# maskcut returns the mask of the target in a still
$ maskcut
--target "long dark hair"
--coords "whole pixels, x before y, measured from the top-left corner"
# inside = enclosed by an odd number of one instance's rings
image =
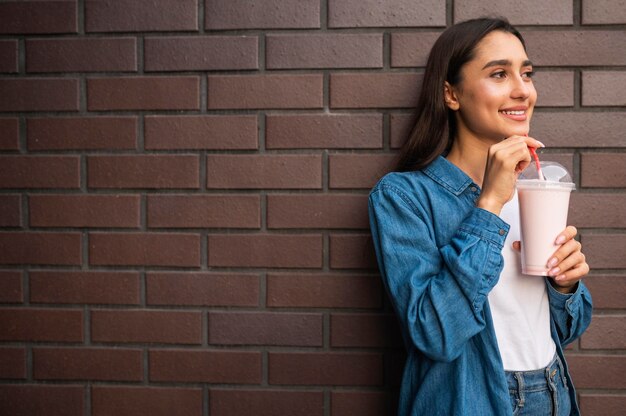
[[[446,105],[444,99],[444,81],[453,86],[461,82],[461,69],[463,65],[474,58],[476,46],[486,35],[495,30],[507,32],[516,36],[525,48],[525,43],[520,33],[504,18],[479,18],[458,23],[445,30],[435,43],[430,52],[426,67],[416,110],[416,119],[413,129],[398,155],[395,171],[418,170],[430,164],[435,158],[449,150],[457,133],[454,113]]]

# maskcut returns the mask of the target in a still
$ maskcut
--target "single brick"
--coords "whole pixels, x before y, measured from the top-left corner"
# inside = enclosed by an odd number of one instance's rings
[[[581,186],[586,187],[626,187],[626,153],[582,153],[581,158]]]
[[[7,341],[72,342],[83,342],[83,314],[82,310],[70,309],[48,309],[26,308],[4,308],[0,310],[0,327],[4,328],[0,335],[0,340]]]
[[[59,1],[54,2],[42,0],[43,1],[8,1],[0,3],[0,34],[31,34],[54,33],[76,33],[78,29],[77,12],[77,0]]]
[[[216,345],[268,345],[321,347],[323,343],[323,318],[321,314],[306,313],[243,312],[209,312],[209,343]]]
[[[145,116],[145,148],[160,150],[195,149],[220,150],[226,149],[245,150],[258,150],[258,120],[256,115],[204,115],[202,116]]]
[[[383,68],[383,34],[321,34],[291,35],[277,34],[266,36],[266,68],[271,69],[324,68]]]
[[[591,193],[575,192],[571,194],[569,216],[567,222],[578,227],[591,228],[626,228],[626,194],[622,193]]]
[[[626,7],[624,7],[623,1],[617,0],[584,0],[582,3],[582,16],[581,21],[583,25],[592,24],[602,24],[606,25],[611,24],[626,24]]]
[[[317,353],[269,352],[269,383],[273,385],[319,385],[342,386],[352,385],[357,386],[372,386],[381,385],[383,381],[383,368],[382,355],[371,353],[343,353],[329,352]]]
[[[87,160],[88,186],[92,188],[147,188],[156,189],[160,188],[171,189],[179,188],[188,189],[197,189],[199,185],[199,161],[197,156],[189,155],[130,155],[112,156],[88,156]]]
[[[202,388],[178,387],[111,386],[100,385],[91,387],[91,407],[93,416],[168,416],[173,415],[202,416],[203,402]]]
[[[522,32],[527,45],[528,55],[535,65],[544,66],[605,66],[626,65],[626,54],[616,54],[615,51],[626,50],[626,31],[620,30],[586,30],[582,31],[566,30],[535,30]]]
[[[622,416],[626,407],[626,396],[617,394],[580,393],[579,400],[581,414],[590,415],[617,416]]]
[[[19,150],[19,118],[0,118],[0,150]]]
[[[626,106],[626,98],[623,96],[626,95],[626,71],[584,71],[582,75],[582,106]]]
[[[211,30],[234,29],[293,29],[320,28],[320,3],[316,0],[208,0],[205,5],[205,28]]]
[[[352,268],[361,269],[377,269],[377,262],[374,250],[372,239],[370,235],[356,234],[336,234],[330,236],[330,266],[334,269],[348,269]]]
[[[199,76],[186,76],[170,77],[156,76],[152,77],[140,76],[141,77],[103,78],[92,78],[87,80],[87,106],[90,111],[123,110],[199,110],[200,104]]]
[[[623,255],[626,250],[626,233],[620,233],[618,234],[584,234],[581,238],[586,259],[591,269],[609,269],[626,268],[626,259]]]
[[[364,347],[374,348],[393,347],[402,347],[403,345],[399,327],[396,320],[395,316],[391,314],[341,314],[331,313],[330,330],[330,343],[331,347],[353,347],[357,348]]]
[[[27,368],[26,357],[27,353],[25,348],[14,347],[2,347],[0,350],[0,378],[5,379],[27,379]],[[0,398],[0,412],[2,411],[3,398]],[[2,391],[0,388],[0,397],[2,396]]]
[[[422,79],[422,74],[410,73],[389,73],[381,74],[359,73],[352,73],[348,74],[330,74],[330,108],[412,108],[416,106]]]
[[[117,265],[150,266],[193,267],[200,267],[200,235],[187,233],[90,233],[89,238],[89,264],[94,265]]]
[[[331,154],[329,157],[329,187],[335,189],[349,189],[353,188],[366,189],[371,189],[382,176],[391,171],[395,160],[395,155],[389,154]]]
[[[573,354],[566,355],[568,365],[573,379],[578,389],[622,389],[626,388],[626,379],[622,376],[626,370],[626,358],[622,355],[605,355]]]
[[[174,311],[140,310],[129,311],[125,310],[91,310],[91,339],[96,342],[111,343],[153,343],[176,344],[200,344],[202,340],[202,317],[201,312]]]
[[[368,276],[339,274],[269,273],[267,279],[267,303],[268,307],[307,308],[366,308],[375,309],[382,307],[383,291],[381,280],[378,276]]]
[[[22,188],[79,188],[80,184],[80,159],[76,156],[23,156],[0,156],[0,188],[11,188],[15,189]]]
[[[260,384],[262,376],[261,352],[256,351],[240,351],[204,350],[151,350],[149,354],[150,382],[191,382],[241,384]]]
[[[273,74],[269,75],[208,75],[208,109],[274,109],[323,108],[323,76],[319,74],[296,74],[282,75]]]
[[[137,349],[77,347],[78,348],[33,348],[33,379],[38,380],[86,380],[109,381],[143,381],[143,350]]]
[[[324,412],[324,396],[322,391],[309,391],[273,390],[227,389],[217,389],[209,388],[209,394],[210,414],[224,416],[254,415],[259,416],[282,416],[287,415],[310,416],[322,416]]]
[[[0,90],[2,93],[0,96],[0,111],[8,112],[55,111],[79,111],[79,84],[78,79],[72,78],[37,78],[19,79],[13,78],[11,79],[0,79]]]
[[[26,264],[49,265],[80,265],[82,260],[81,239],[81,233],[59,233],[17,232],[0,232],[0,264]]]
[[[30,271],[30,303],[81,304],[138,305],[140,301],[140,280],[138,272],[107,271]]]
[[[316,154],[280,155],[271,155],[207,155],[207,187],[219,189],[322,189],[322,157]]]
[[[392,415],[397,413],[397,395],[389,392],[371,391],[350,391],[336,390],[331,392],[331,414],[334,416],[350,416],[354,415],[367,416]]]
[[[21,206],[22,204],[22,199],[20,195],[2,194],[4,195],[0,195],[0,226],[5,227],[19,227],[23,224],[21,218],[22,214]]]
[[[144,40],[145,71],[193,71],[258,69],[258,36],[210,36],[206,37],[190,36],[178,37],[151,37]]]
[[[533,80],[534,85],[538,96],[536,106],[541,107],[551,106],[552,107],[569,107],[574,106],[574,71],[543,71],[539,70]]]
[[[112,116],[108,117],[93,117],[31,118],[27,119],[27,131],[28,147],[29,151],[46,150],[115,150],[137,149],[137,117]]]
[[[304,268],[317,268],[322,266],[322,239],[320,234],[307,235],[273,234],[214,234],[208,236],[208,266],[225,267],[264,267],[287,268],[291,267]]]
[[[29,416],[43,414],[47,416],[84,416],[84,409],[85,387],[78,385],[52,385],[30,384],[8,385],[4,384],[0,386],[0,413],[5,415],[18,416]]]
[[[309,194],[303,195],[285,194],[273,194],[267,196],[267,228],[334,228],[369,229],[367,202],[367,195],[345,194]]]
[[[626,275],[595,275],[595,274],[585,279],[585,283],[593,297],[593,306],[597,309],[626,309],[626,285]]]
[[[54,194],[46,195],[37,194],[29,196],[29,215],[30,225],[34,227],[105,227],[138,228],[140,224],[140,199],[138,195],[127,195],[123,194],[111,195],[89,195],[85,194],[65,195]]]
[[[626,112],[575,112],[551,113],[536,112],[533,116],[531,135],[537,138],[550,147],[588,147],[592,142],[594,147],[626,147],[626,143],[621,132],[626,130]]]
[[[410,27],[433,26],[446,26],[446,7],[445,2],[433,0],[424,0],[420,2],[419,7],[412,0],[389,0],[382,2],[375,0],[329,0],[328,9],[328,15],[329,27],[333,28],[352,27]]]
[[[261,228],[261,204],[259,195],[210,194],[212,195],[150,195],[147,199],[147,224],[151,228]]]
[[[413,33],[391,33],[391,67],[425,67],[429,53],[436,40],[440,36],[441,32],[417,32]]]
[[[23,293],[22,272],[9,270],[2,270],[0,273],[0,303],[22,303],[24,299]]]
[[[573,25],[573,3],[568,0],[558,0],[549,2],[545,2],[541,0],[532,0],[522,3],[514,1],[480,0],[473,0],[469,1],[458,2],[454,4],[454,21],[458,22],[487,15],[494,16],[506,16],[511,23],[515,25]]]
[[[253,307],[259,306],[259,299],[260,287],[259,276],[252,274],[233,273],[229,274],[200,273],[149,272],[146,278],[146,301],[148,305],[169,305],[202,306]]]
[[[266,115],[266,149],[314,148],[331,148],[344,149],[367,148],[381,148],[383,137],[383,118],[381,114],[306,114],[288,115],[284,114],[274,115]]]
[[[626,349],[626,315],[599,316],[594,316],[590,325],[582,337],[580,345],[582,349],[601,349],[605,350],[612,349]]]
[[[100,72],[115,71],[120,72],[137,70],[136,38],[80,38],[76,39],[68,38],[66,39],[30,39],[26,41],[26,71],[32,73],[55,72]]]
[[[18,40],[0,40],[0,72],[7,73],[14,73],[18,72]],[[0,11],[2,7],[2,4],[0,4]]]
[[[198,29],[198,11],[197,0],[119,0],[111,1],[85,0],[85,27],[87,32],[136,32],[159,31],[181,31]]]

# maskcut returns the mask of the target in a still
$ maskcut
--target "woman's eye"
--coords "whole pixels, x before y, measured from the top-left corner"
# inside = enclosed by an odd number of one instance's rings
[[[535,74],[535,72],[533,71],[528,71],[523,74],[524,77],[529,78],[533,78]]]
[[[491,77],[499,79],[505,78],[506,74],[505,71],[499,71],[492,74]]]

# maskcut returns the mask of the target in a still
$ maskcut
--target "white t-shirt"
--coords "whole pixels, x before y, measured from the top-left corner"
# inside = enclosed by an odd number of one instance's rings
[[[488,296],[498,344],[505,370],[510,371],[524,371],[535,370],[546,367],[554,356],[556,349],[554,342],[551,338],[549,300],[544,277],[523,275],[521,271],[520,253],[512,249],[512,242],[520,240],[520,227],[519,204],[516,192],[513,199],[504,206],[500,217],[511,226],[502,251],[504,267],[499,280]]]

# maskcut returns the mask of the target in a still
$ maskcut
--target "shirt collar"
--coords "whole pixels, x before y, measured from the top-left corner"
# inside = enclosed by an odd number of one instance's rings
[[[433,162],[423,169],[423,172],[433,180],[452,193],[458,196],[468,187],[474,183],[468,175],[467,175],[455,165],[450,162],[444,157],[440,155]]]

